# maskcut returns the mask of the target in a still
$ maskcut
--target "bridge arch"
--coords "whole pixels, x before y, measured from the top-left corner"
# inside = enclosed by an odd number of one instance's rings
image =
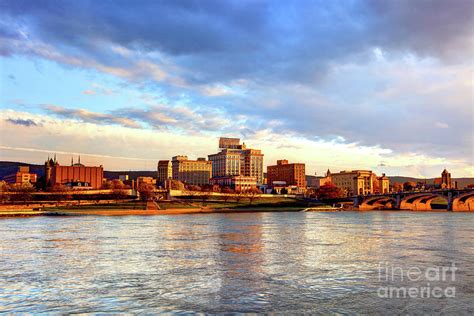
[[[443,195],[429,192],[424,192],[426,193],[421,193],[409,195],[403,198],[400,203],[400,209],[405,210],[424,211],[428,211],[433,210],[431,204],[434,199],[440,197],[447,200],[449,203],[448,197]]]
[[[457,196],[453,199],[452,207],[453,211],[474,211],[474,191],[469,191],[471,192],[462,193]]]
[[[396,208],[397,201],[394,197],[388,196],[375,196],[365,199],[359,206],[359,210],[366,210],[385,209],[392,209]]]

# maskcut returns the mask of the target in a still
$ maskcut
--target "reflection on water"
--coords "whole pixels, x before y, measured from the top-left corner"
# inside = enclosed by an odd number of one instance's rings
[[[398,313],[474,313],[474,215],[458,213],[355,212],[331,213],[262,213],[135,217],[49,217],[0,219],[0,312],[59,312],[70,313],[93,312],[187,312],[250,312],[311,312],[330,313],[339,312],[382,313],[385,309]],[[453,260],[459,268],[454,282],[442,284],[456,287],[456,298],[379,299],[377,289],[388,284],[379,280],[378,269],[380,262],[405,268],[450,265]],[[405,280],[394,280],[391,285],[414,286]]]

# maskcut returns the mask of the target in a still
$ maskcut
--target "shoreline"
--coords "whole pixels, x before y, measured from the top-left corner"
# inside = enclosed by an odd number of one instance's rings
[[[327,208],[313,209],[305,211],[305,208],[289,207],[276,207],[272,208],[264,207],[250,207],[248,208],[174,208],[159,210],[133,209],[92,209],[76,210],[70,209],[49,211],[47,210],[30,210],[26,209],[10,210],[0,210],[0,218],[17,217],[53,216],[144,216],[167,215],[205,214],[233,214],[244,213],[267,212],[277,213],[282,212],[369,212],[421,212],[447,212],[449,211],[440,209],[430,210],[370,210],[348,209],[339,209]],[[452,213],[464,213],[473,211],[456,211]]]

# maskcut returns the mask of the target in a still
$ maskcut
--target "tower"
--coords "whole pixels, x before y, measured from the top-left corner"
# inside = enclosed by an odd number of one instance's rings
[[[444,169],[441,175],[441,180],[442,178],[441,184],[442,188],[452,189],[452,185],[451,174],[445,169]]]

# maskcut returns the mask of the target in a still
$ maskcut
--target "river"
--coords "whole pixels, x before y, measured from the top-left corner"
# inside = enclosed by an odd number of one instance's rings
[[[173,312],[194,312],[369,313],[446,313],[451,314],[474,313],[474,215],[467,213],[435,212],[374,212],[203,214],[192,215],[103,217],[99,216],[8,218],[0,218],[0,312],[53,313],[123,312],[140,313]],[[423,292],[422,287],[429,289],[423,295],[406,296],[400,291],[397,298],[391,289]],[[436,269],[452,267],[446,278],[436,277]]]

